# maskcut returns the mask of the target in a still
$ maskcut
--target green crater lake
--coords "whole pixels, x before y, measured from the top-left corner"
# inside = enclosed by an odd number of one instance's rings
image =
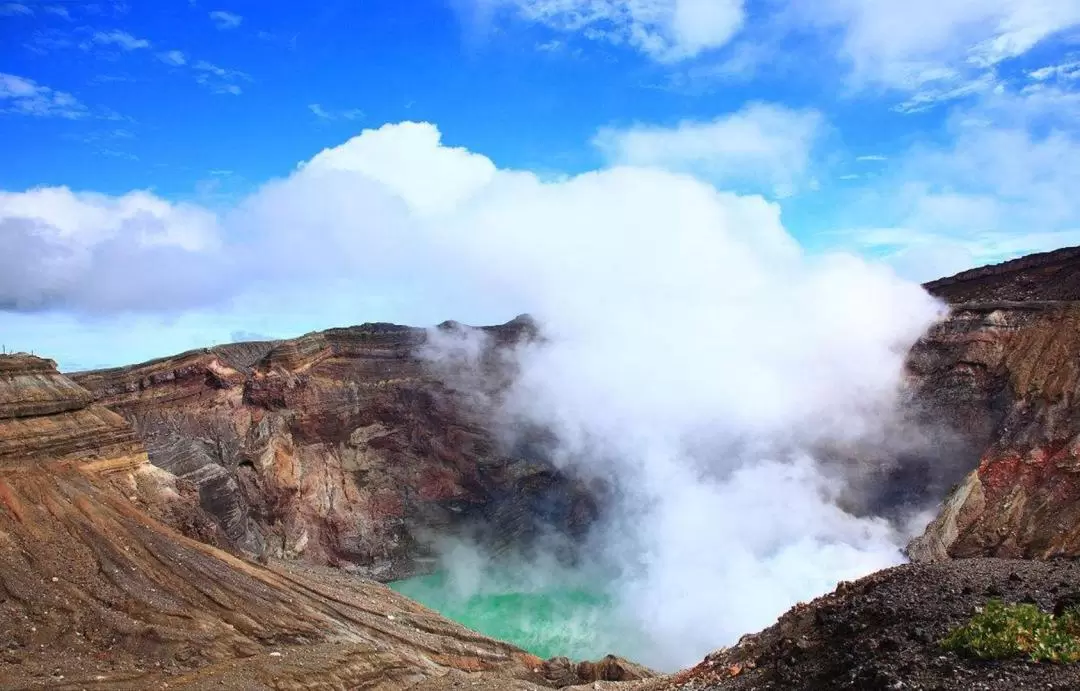
[[[493,638],[512,643],[542,658],[566,656],[576,659],[595,659],[610,653],[623,654],[617,634],[613,629],[612,600],[606,593],[579,586],[561,584],[542,586],[515,585],[512,579],[486,579],[475,588],[465,589],[446,572],[441,571],[388,584],[393,589],[459,623]]]

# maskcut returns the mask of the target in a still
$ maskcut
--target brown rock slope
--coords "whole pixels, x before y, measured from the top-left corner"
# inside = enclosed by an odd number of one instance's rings
[[[187,510],[196,521],[199,508],[178,490],[175,477],[151,465],[130,427],[120,416],[90,402],[92,396],[56,372],[51,362],[28,356],[0,357],[0,689],[49,688],[440,689],[461,685],[482,688],[534,689],[552,686],[539,660],[513,647],[475,634],[400,596],[380,584],[333,570],[276,562],[265,568],[179,534],[139,506],[147,500],[158,513]]]
[[[937,519],[908,550],[914,559],[981,556],[1024,557],[1080,556],[1080,279],[1080,248],[1070,248],[975,270],[927,284],[927,289],[951,303],[952,313],[913,349],[909,360],[918,399],[932,418],[948,421],[968,442],[971,453],[941,460],[971,471],[950,495]]]
[[[463,400],[427,372],[416,351],[427,340],[427,331],[381,323],[311,334],[289,341],[237,344],[196,351],[135,366],[71,375],[76,382],[93,392],[98,401],[131,421],[155,465],[197,485],[203,508],[217,520],[226,539],[250,552],[348,568],[386,580],[415,573],[425,535],[442,532],[460,534],[479,525],[505,543],[525,542],[547,522],[573,535],[588,524],[595,510],[589,493],[542,461],[503,453]],[[487,329],[495,348],[532,335],[531,322],[522,319]]]

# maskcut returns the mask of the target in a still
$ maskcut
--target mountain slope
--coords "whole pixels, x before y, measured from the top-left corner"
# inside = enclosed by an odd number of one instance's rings
[[[816,691],[821,690],[884,691],[894,689],[933,691],[1013,691],[1017,689],[1080,689],[1080,664],[1033,663],[1021,658],[995,661],[971,660],[941,649],[940,642],[953,628],[968,622],[975,610],[994,598],[1010,602],[1032,602],[1051,612],[1057,603],[1075,599],[1080,576],[1080,564],[1072,561],[1051,562],[978,558],[894,567],[839,586],[835,592],[788,610],[774,625],[756,634],[744,636],[736,645],[713,653],[697,666],[666,678],[641,683],[634,691]]]
[[[940,516],[908,550],[914,559],[981,556],[1022,557],[1080,556],[1080,287],[1080,248],[1070,248],[974,270],[927,284],[927,289],[951,303],[951,317],[937,326],[913,349],[908,362],[918,399],[934,418],[945,420],[970,443],[971,455],[943,459],[968,473],[943,506]]]
[[[588,491],[540,459],[500,448],[472,404],[433,376],[418,353],[429,337],[425,330],[384,324],[365,325],[310,334],[293,340],[221,346],[123,368],[74,374],[72,378],[95,395],[97,401],[128,418],[149,451],[151,462],[198,486],[202,507],[215,518],[228,541],[249,552],[342,567],[388,580],[424,570],[425,537],[433,533],[461,533],[483,529],[495,545],[524,543],[548,524],[575,535],[586,527],[597,510]],[[524,318],[487,330],[495,349],[531,336],[534,327]]]
[[[27,356],[0,357],[0,671],[0,688],[184,688],[439,688],[453,679],[500,684],[499,688],[533,689],[549,684],[539,672],[541,661],[511,646],[482,637],[375,583],[337,571],[276,562],[264,567],[184,536],[152,516],[186,511],[194,522],[199,520],[199,505],[177,488],[176,478],[152,466],[129,425],[120,416],[92,403],[90,394],[56,372],[51,362]]]

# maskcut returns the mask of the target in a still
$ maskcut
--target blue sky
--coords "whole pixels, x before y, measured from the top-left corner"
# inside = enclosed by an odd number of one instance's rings
[[[779,212],[784,229],[810,254],[845,250],[886,264],[915,281],[1036,250],[1080,243],[1078,95],[1080,82],[1080,0],[439,0],[288,3],[194,0],[0,2],[0,228],[11,248],[6,279],[0,278],[0,340],[57,357],[67,368],[124,362],[253,333],[277,336],[376,319],[427,323],[450,317],[475,321],[509,317],[532,306],[528,302],[496,304],[436,281],[413,281],[406,263],[392,273],[345,261],[392,228],[318,219],[319,189],[299,201],[295,223],[326,256],[337,269],[264,273],[236,257],[287,246],[260,208],[306,185],[298,166],[325,150],[336,151],[363,131],[385,132],[335,159],[334,170],[374,181],[425,220],[406,187],[425,170],[398,171],[393,150],[372,164],[385,146],[426,146],[439,157],[457,147],[482,157],[501,172],[527,171],[556,187],[576,175],[628,164],[692,176],[720,191],[759,196]],[[162,268],[125,287],[112,285],[107,278],[157,261]],[[421,130],[379,130],[406,121],[430,124],[442,136],[439,144]],[[429,242],[413,235],[410,247],[441,265]],[[220,281],[243,271],[258,278]],[[172,288],[195,280],[202,288]],[[417,148],[415,166],[428,167]]]

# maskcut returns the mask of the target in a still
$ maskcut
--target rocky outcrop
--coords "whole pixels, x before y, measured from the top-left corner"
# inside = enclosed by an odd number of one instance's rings
[[[977,609],[995,598],[1009,603],[1032,602],[1048,613],[1073,597],[1080,574],[1080,563],[1062,560],[1053,562],[977,558],[929,564],[909,564],[881,571],[854,582],[841,583],[834,593],[794,606],[773,625],[759,633],[744,636],[736,645],[713,653],[695,667],[665,678],[615,688],[638,691],[751,691],[884,690],[888,689],[1010,691],[1018,689],[1080,689],[1080,666],[1030,662],[1026,659],[974,660],[943,649],[940,642],[953,629],[968,622]]]
[[[0,438],[5,444],[0,469],[0,690],[39,687],[79,689],[241,688],[246,689],[444,689],[461,687],[533,690],[555,686],[541,673],[542,661],[514,647],[473,633],[375,582],[330,569],[272,560],[265,566],[186,537],[146,511],[144,502],[176,490],[177,479],[150,464],[130,426],[120,416],[92,403],[90,394],[56,372],[51,362],[26,356],[0,357]],[[148,476],[158,484],[143,494],[139,488]]]
[[[928,284],[927,289],[951,303],[951,315],[916,345],[908,359],[917,399],[931,417],[945,421],[967,441],[966,452],[942,457],[941,462],[970,471],[949,496],[936,520],[909,548],[910,557],[919,560],[977,556],[1044,557],[1080,555],[1080,287],[1080,248],[1071,248],[963,273]]]
[[[482,412],[429,371],[417,353],[428,341],[428,331],[386,324],[369,324],[330,330],[287,341],[238,344],[199,350],[130,367],[74,374],[73,379],[131,422],[154,464],[197,486],[203,508],[215,518],[227,539],[246,552],[347,568],[389,581],[424,569],[425,540],[440,533],[475,534],[498,547],[525,543],[549,525],[573,536],[586,528],[596,510],[590,493],[538,457],[501,448],[484,425]],[[536,335],[530,321],[520,318],[503,326],[484,329],[496,349]]]

